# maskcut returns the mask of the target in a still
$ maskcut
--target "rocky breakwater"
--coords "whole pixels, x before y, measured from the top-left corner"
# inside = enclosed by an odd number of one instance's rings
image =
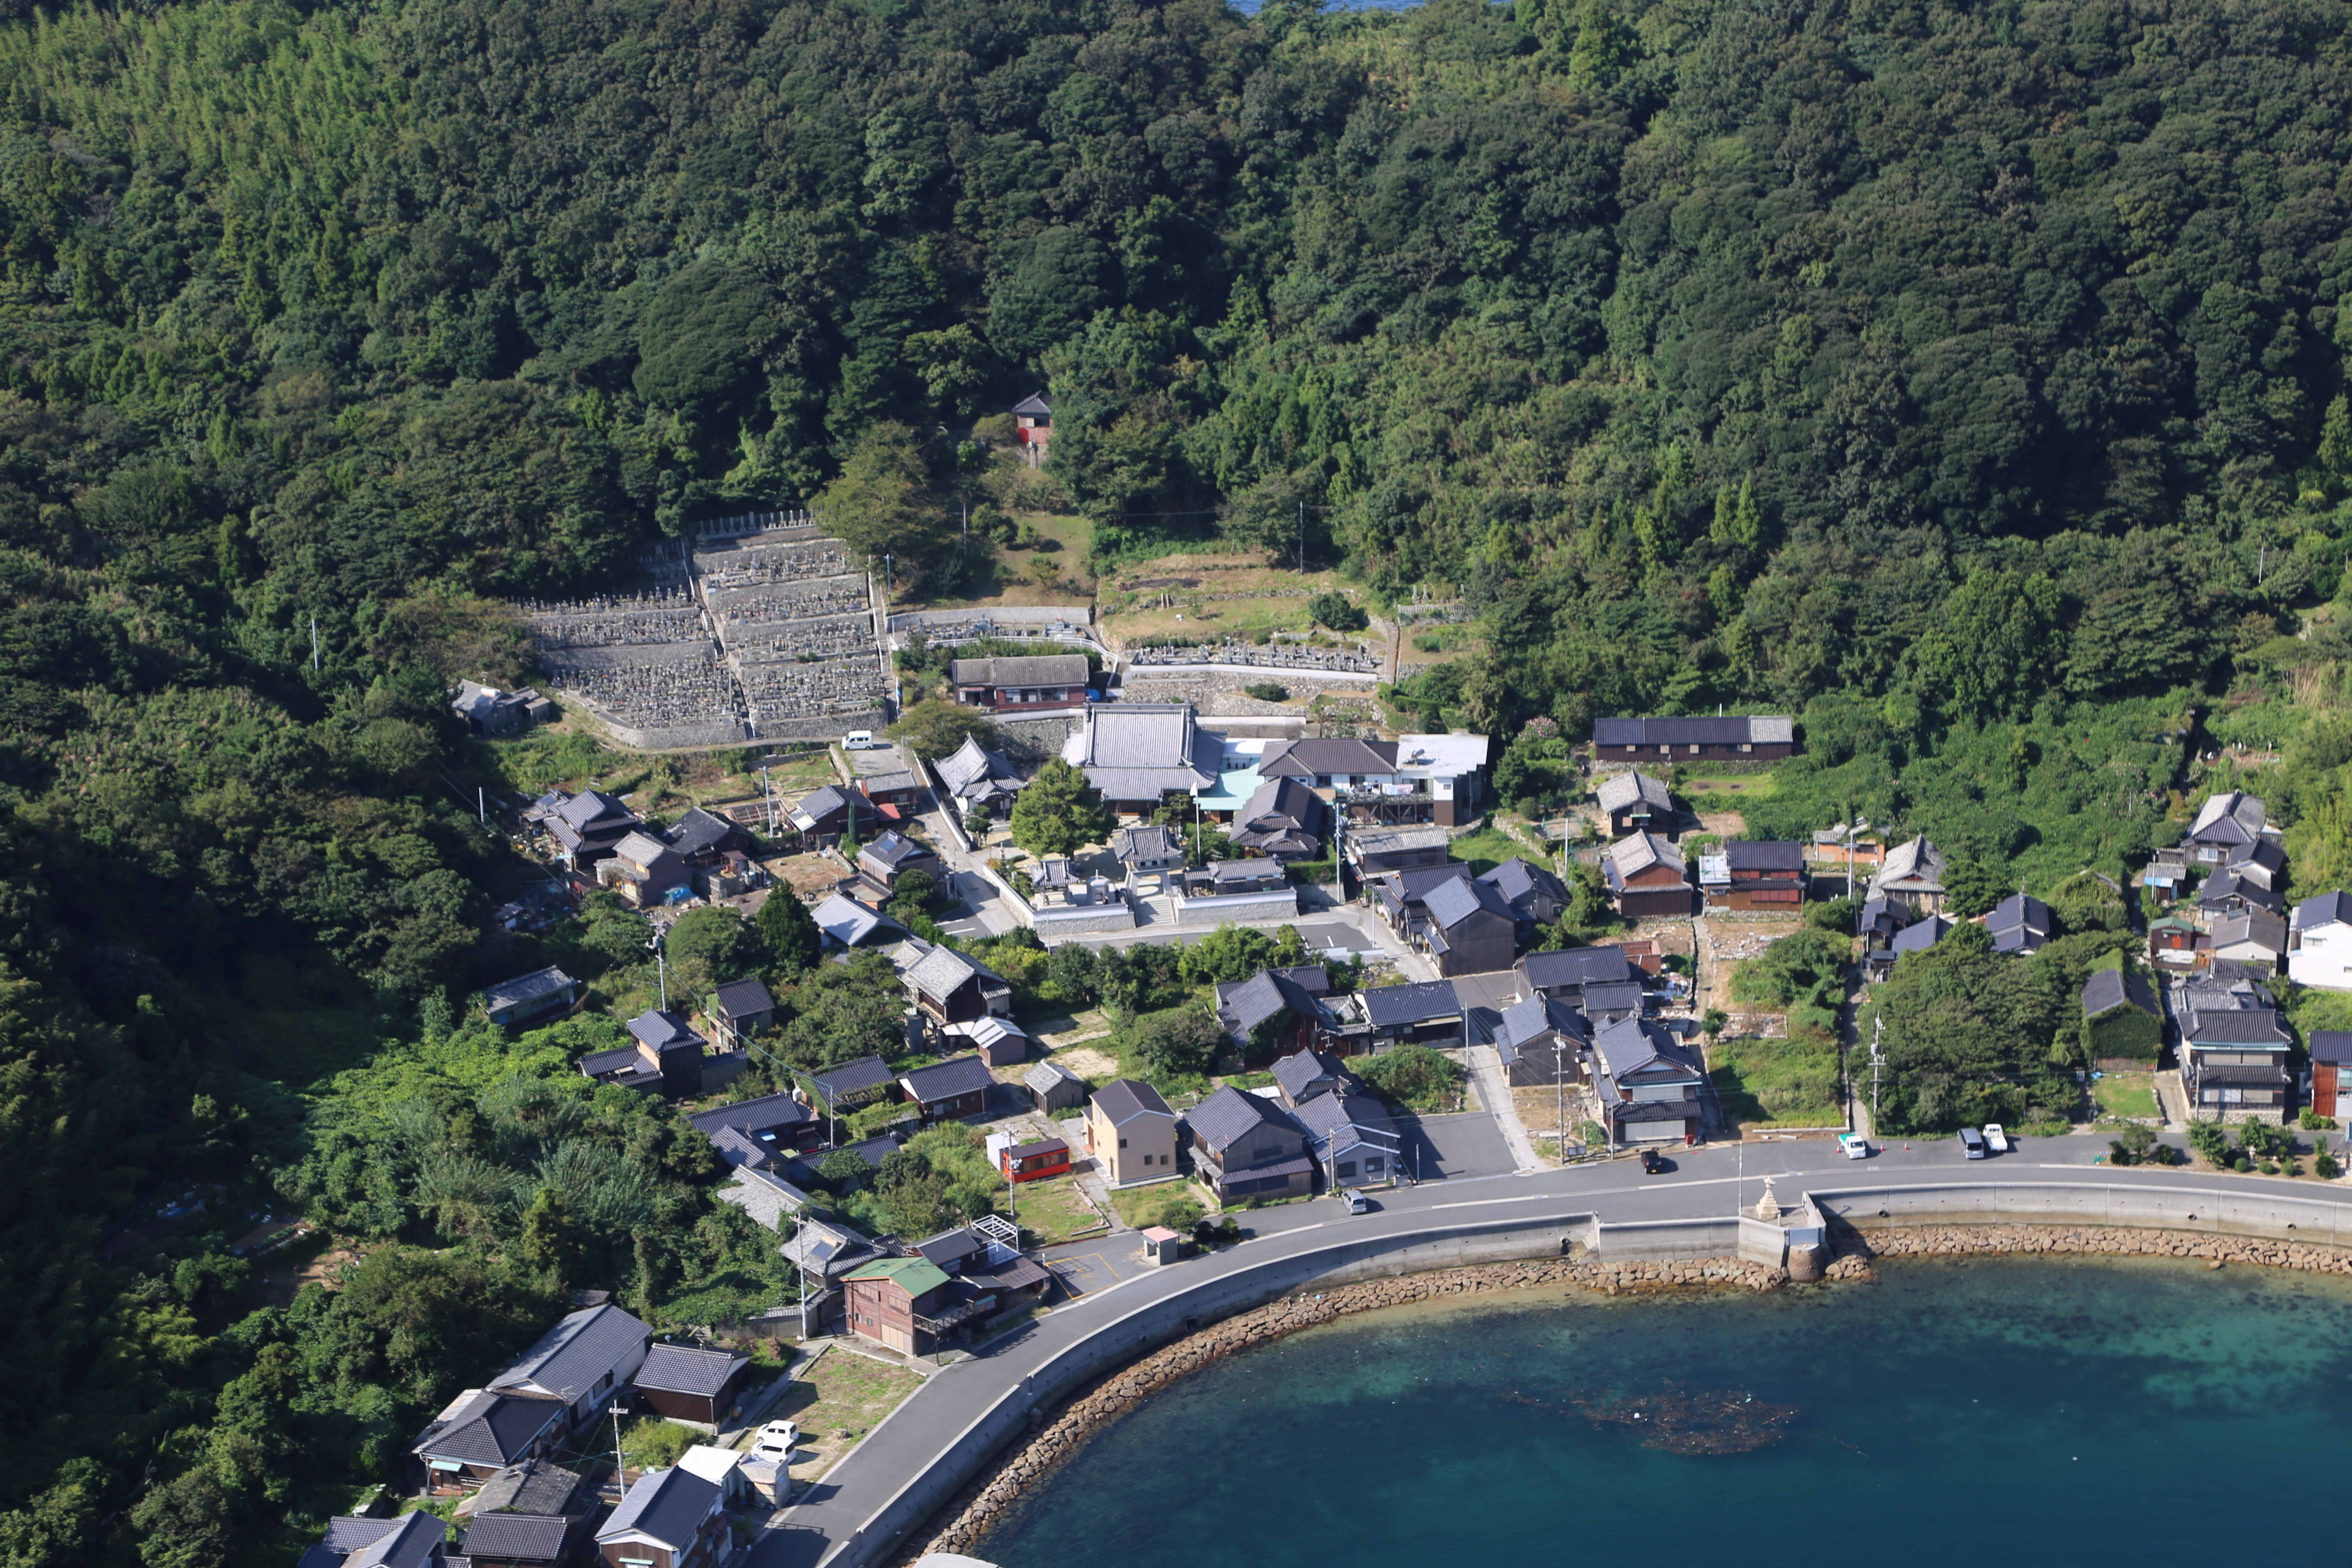
[[[1444,1269],[1301,1292],[1196,1331],[1106,1377],[1085,1394],[1032,1417],[1029,1436],[941,1508],[939,1524],[900,1560],[908,1566],[929,1552],[969,1552],[1021,1495],[1076,1452],[1090,1436],[1173,1381],[1229,1354],[1355,1313],[1454,1297],[1561,1285],[1613,1295],[1696,1289],[1770,1290],[1790,1282],[1785,1269],[1727,1258],[1667,1261],[1601,1260],[1580,1258]]]
[[[2137,1256],[2203,1260],[2214,1268],[2231,1263],[2335,1274],[2352,1274],[2352,1252],[2333,1247],[2246,1237],[2229,1237],[2125,1227],[1983,1225],[1920,1226],[1843,1232],[1823,1278],[1834,1281],[1866,1278],[1873,1258],[1897,1257],[1954,1257],[2021,1254]]]

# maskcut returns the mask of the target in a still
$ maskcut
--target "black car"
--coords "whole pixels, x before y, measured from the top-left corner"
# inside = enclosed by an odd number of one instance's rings
[[[1640,1153],[1640,1162],[1644,1173],[1661,1173],[1668,1168],[1668,1163],[1656,1150],[1644,1148]]]

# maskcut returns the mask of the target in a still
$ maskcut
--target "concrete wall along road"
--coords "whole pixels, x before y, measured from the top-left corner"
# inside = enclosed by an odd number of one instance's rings
[[[1295,921],[1298,913],[1297,894],[1294,888],[1276,892],[1217,896],[1190,899],[1180,894],[1172,896],[1176,925],[1186,928],[1212,927],[1229,921],[1239,924],[1276,921]]]
[[[859,1568],[890,1560],[909,1535],[1025,1427],[1032,1415],[1097,1375],[1206,1324],[1303,1289],[1432,1269],[1559,1256],[1590,1235],[1595,1217],[1582,1213],[1468,1223],[1347,1240],[1216,1277],[1129,1310],[1056,1354],[961,1431],[947,1436],[934,1460],[850,1537],[836,1543],[821,1560],[821,1568]],[[888,1418],[866,1441],[919,1405],[919,1401]]]
[[[1791,1234],[1780,1225],[1746,1216],[1724,1216],[1620,1223],[1593,1222],[1589,1234],[1580,1237],[1597,1260],[1674,1261],[1735,1257],[1777,1268],[1784,1264]]]
[[[2352,1247],[2352,1205],[2262,1191],[2147,1185],[2042,1183],[1952,1184],[1818,1190],[1806,1195],[1822,1212],[1860,1229],[1939,1224],[2079,1224],[2243,1236]]]

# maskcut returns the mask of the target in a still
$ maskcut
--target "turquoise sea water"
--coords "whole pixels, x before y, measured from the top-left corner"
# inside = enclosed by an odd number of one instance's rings
[[[1342,1563],[1518,1565],[1638,1561],[1702,1552],[1763,1568],[1850,1559],[1867,1564],[2190,1563],[2268,1552],[2275,1529],[2332,1494],[2352,1377],[2352,1286],[2336,1279],[2133,1260],[1999,1260],[1883,1265],[1879,1284],[1754,1295],[1601,1300],[1529,1291],[1497,1305],[1413,1308],[1365,1315],[1231,1358],[1156,1396],[1097,1439],[977,1550],[1004,1568],[1269,1568]],[[2304,1545],[2326,1561],[2339,1550],[2325,1527]],[[1671,1451],[1711,1443],[1736,1452]]]

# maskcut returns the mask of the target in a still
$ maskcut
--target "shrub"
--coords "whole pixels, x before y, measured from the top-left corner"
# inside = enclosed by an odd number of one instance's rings
[[[1360,1071],[1365,1082],[1386,1098],[1420,1109],[1450,1102],[1463,1069],[1450,1058],[1426,1047],[1408,1044],[1373,1057]]]
[[[2230,1160],[2228,1132],[2222,1124],[2214,1121],[2193,1120],[2188,1124],[2187,1136],[2191,1148],[2210,1163],[2218,1167],[2227,1165]]]
[[[2299,1124],[2305,1131],[2335,1131],[2338,1125],[2336,1120],[2326,1116],[2310,1108],[2306,1108],[2300,1112]]]
[[[1352,631],[1365,629],[1369,625],[1368,614],[1344,595],[1337,592],[1324,592],[1312,596],[1307,606],[1310,617],[1316,624],[1336,631]]]
[[[1244,689],[1244,694],[1255,700],[1270,702],[1282,702],[1287,700],[1290,694],[1286,687],[1277,682],[1268,681],[1248,683]]]

